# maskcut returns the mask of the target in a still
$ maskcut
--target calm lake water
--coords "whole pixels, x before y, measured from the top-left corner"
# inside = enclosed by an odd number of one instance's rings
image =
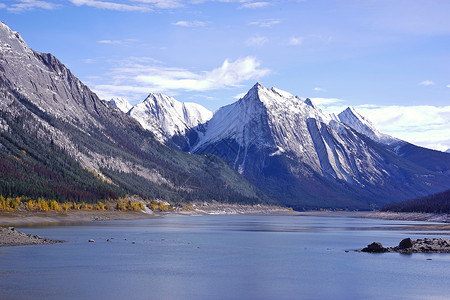
[[[403,255],[395,253],[371,254],[351,251],[378,240],[386,246],[395,246],[403,238],[443,237],[450,238],[450,232],[423,232],[397,229],[396,225],[417,224],[413,222],[364,219],[338,216],[171,216],[166,218],[125,221],[109,221],[86,225],[19,228],[23,232],[69,241],[62,244],[0,248],[0,299],[448,299],[450,295],[450,254],[423,254]],[[88,243],[88,239],[95,239],[96,243]]]

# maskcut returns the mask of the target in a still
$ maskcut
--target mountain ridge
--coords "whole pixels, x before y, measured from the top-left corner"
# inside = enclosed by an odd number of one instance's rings
[[[158,93],[150,93],[145,100],[129,109],[127,113],[135,119],[146,129],[151,131],[160,142],[164,143],[173,136],[178,135],[183,135],[186,131],[207,121],[212,117],[213,113],[208,110],[199,104],[187,102],[180,102],[171,97]]]
[[[73,188],[74,201],[81,200],[76,195],[81,194],[92,180],[97,187],[105,185],[107,190],[116,195],[137,194],[150,199],[164,199],[172,202],[207,201],[254,203],[274,202],[246,181],[219,159],[210,155],[192,155],[178,151],[159,143],[151,132],[144,130],[138,122],[118,109],[110,103],[102,100],[77,78],[54,55],[36,52],[29,48],[18,33],[14,32],[3,22],[0,26],[0,154],[1,163],[9,168],[12,172],[0,174],[0,194],[18,196],[26,192],[26,182],[41,181],[43,188],[36,191],[36,195],[42,194],[48,196],[57,193],[60,200],[65,195],[52,186],[52,178],[65,178],[76,182]],[[58,161],[60,150],[72,162],[56,168],[52,162]],[[20,168],[23,172],[14,172],[14,168]],[[108,184],[97,177],[107,178]],[[22,175],[29,174],[29,180]]]
[[[275,88],[267,89],[257,82],[245,96],[234,103],[220,108],[209,121],[189,131],[178,148],[195,153],[211,153],[220,157],[241,174],[272,197],[287,205],[299,208],[337,207],[344,208],[367,208],[442,190],[449,186],[448,168],[449,158],[391,137],[380,132],[366,119],[350,108],[337,117],[327,116],[308,99],[304,100]],[[426,162],[425,157],[430,154],[445,161],[445,167],[439,169],[437,164]]]

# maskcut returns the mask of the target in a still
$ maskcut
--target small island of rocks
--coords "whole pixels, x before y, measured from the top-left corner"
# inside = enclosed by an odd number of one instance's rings
[[[380,242],[374,242],[366,247],[362,249],[356,251],[374,253],[394,252],[406,254],[417,253],[450,253],[450,240],[442,238],[437,239],[437,238],[430,239],[428,238],[413,240],[409,238],[405,238],[400,242],[398,246],[390,247],[383,247]]]

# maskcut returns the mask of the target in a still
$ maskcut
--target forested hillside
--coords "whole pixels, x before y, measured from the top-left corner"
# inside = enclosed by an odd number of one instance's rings
[[[383,207],[381,211],[404,212],[412,212],[435,213],[450,213],[450,190],[448,190],[443,192],[423,197],[407,200],[401,202],[389,204]]]

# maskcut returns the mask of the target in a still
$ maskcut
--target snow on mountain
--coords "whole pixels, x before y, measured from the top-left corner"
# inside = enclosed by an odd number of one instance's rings
[[[446,153],[450,153],[450,149],[448,149],[444,152]]]
[[[114,98],[109,101],[111,103],[122,111],[122,112],[127,113],[133,106],[124,98]]]
[[[337,115],[337,119],[341,122],[352,128],[358,132],[363,134],[375,141],[388,145],[398,142],[400,142],[400,140],[386,134],[381,133],[374,125],[371,121],[367,119],[360,114],[352,107],[349,107]]]
[[[211,119],[213,113],[199,104],[191,103],[183,103],[178,101],[171,97],[158,93],[150,93],[146,99],[129,110],[128,114],[134,118],[146,129],[154,133],[156,138],[161,142],[165,142],[169,138],[176,135],[182,135],[188,130]]]
[[[287,92],[274,88],[268,89],[257,83],[249,91],[245,96],[238,101],[222,108],[217,111],[214,116],[206,125],[207,129],[204,135],[200,134],[199,140],[192,149],[193,152],[200,148],[205,144],[228,138],[232,138],[236,140],[241,147],[246,147],[253,143],[257,142],[263,145],[268,143],[267,138],[264,134],[266,125],[270,125],[274,132],[273,136],[277,139],[271,142],[271,143],[287,150],[298,148],[293,144],[309,144],[304,141],[305,135],[297,133],[290,123],[296,123],[296,120],[305,120],[308,118],[313,118],[328,123],[330,118],[314,107],[297,97]],[[293,137],[281,140],[277,138],[285,136]]]
[[[274,88],[268,89],[257,83],[242,99],[218,110],[210,121],[205,125],[206,129],[205,133],[200,132],[198,141],[191,148],[191,152],[201,152],[210,145],[225,140],[234,140],[238,146],[233,166],[242,173],[246,168],[248,149],[254,147],[261,149],[270,150],[267,155],[272,156],[287,153],[304,161],[317,172],[324,174],[325,170],[321,167],[321,160],[329,160],[319,158],[320,154],[331,158],[331,168],[329,172],[331,176],[345,180],[352,180],[348,175],[348,162],[344,167],[339,159],[345,157],[336,152],[333,145],[324,146],[322,153],[316,152],[316,144],[323,141],[315,141],[321,137],[316,136],[317,131],[326,131],[331,119],[319,109],[312,105],[309,99],[303,100],[284,91]],[[333,132],[333,139],[341,140],[339,136]]]
[[[363,207],[371,202],[380,203],[412,197],[428,191],[441,189],[450,179],[439,177],[440,183],[433,181],[429,171],[424,171],[425,162],[420,167],[411,165],[414,161],[414,155],[403,158],[394,150],[392,143],[399,140],[381,133],[366,119],[350,108],[337,116],[327,116],[308,99],[303,100],[287,92],[274,88],[268,89],[257,82],[245,96],[236,102],[219,109],[207,123],[192,129],[186,135],[187,144],[179,147],[194,153],[209,153],[219,156],[236,170],[269,195],[288,205],[305,207],[331,206],[352,207]],[[417,151],[412,144],[412,151],[403,151],[402,155],[406,156]],[[370,139],[362,139],[355,131],[367,135]],[[399,148],[408,144],[403,141]],[[373,143],[371,139],[381,143]]]

